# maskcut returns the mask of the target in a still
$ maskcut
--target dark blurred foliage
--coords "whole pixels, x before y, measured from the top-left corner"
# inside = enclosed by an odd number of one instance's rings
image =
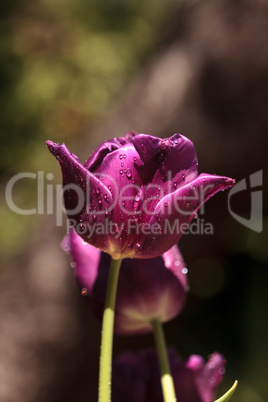
[[[45,180],[45,185],[61,183],[59,167],[43,145],[46,139],[63,142],[83,160],[103,140],[133,130],[165,137],[179,131],[193,140],[198,154],[200,171],[225,175],[241,180],[259,170],[263,170],[264,229],[260,234],[243,226],[232,218],[227,207],[227,193],[217,194],[205,207],[205,220],[214,224],[214,235],[189,235],[181,239],[180,246],[189,269],[190,292],[185,309],[178,318],[165,325],[168,343],[176,347],[184,358],[193,353],[205,355],[217,350],[225,355],[228,365],[222,393],[237,377],[239,388],[232,400],[239,402],[264,402],[268,395],[267,383],[268,339],[267,310],[268,306],[267,241],[267,193],[265,189],[267,174],[268,84],[268,3],[264,0],[229,0],[177,1],[64,0],[20,1],[0,2],[0,134],[1,138],[0,161],[2,274],[0,293],[0,400],[4,402],[65,402],[96,400],[100,326],[88,312],[79,294],[71,271],[59,245],[66,228],[56,226],[55,215],[20,216],[11,211],[6,204],[4,192],[8,181],[15,173],[43,171],[54,175],[54,180]],[[26,180],[17,184],[14,193],[15,202],[22,208],[36,208],[37,191],[36,180]],[[126,349],[135,350],[153,345],[152,335],[136,337],[115,337],[115,355]],[[239,216],[249,217],[251,193],[247,190],[232,196],[231,207]]]

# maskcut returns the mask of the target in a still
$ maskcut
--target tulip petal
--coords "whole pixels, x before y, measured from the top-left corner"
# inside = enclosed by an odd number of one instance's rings
[[[186,274],[188,271],[185,265],[183,257],[176,243],[173,247],[172,247],[162,255],[166,269],[168,269],[172,271],[176,276],[182,284],[185,289],[187,288],[187,278]]]
[[[61,165],[63,177],[63,188],[65,205],[69,219],[74,223],[74,228],[85,241],[90,241],[90,243],[105,250],[109,247],[107,233],[96,233],[94,224],[98,223],[103,225],[106,217],[105,213],[111,206],[113,202],[111,193],[107,187],[94,175],[90,172],[80,163],[78,158],[70,152],[64,144],[59,145],[47,140],[46,143],[51,153],[54,155]]]
[[[120,144],[118,144],[118,142],[114,140],[110,140],[102,143],[99,146],[91,155],[84,165],[89,171],[93,172],[94,170],[95,169],[99,167],[102,162],[103,158],[108,154],[119,148],[120,148]]]
[[[184,272],[185,265],[181,254],[176,244],[172,249],[165,253],[163,256],[154,258],[149,261],[146,259],[129,259],[123,260],[121,270],[118,287],[118,292],[116,308],[115,331],[122,334],[132,334],[149,332],[152,330],[151,323],[152,319],[157,318],[162,322],[168,321],[178,315],[184,305],[187,287],[187,278]]]
[[[110,153],[105,156],[101,164],[94,172],[95,175],[99,177],[102,182],[110,191],[114,200],[113,207],[110,216],[111,221],[117,224],[117,231],[113,238],[113,244],[115,249],[119,249],[123,252],[130,242],[134,244],[133,235],[130,235],[128,228],[128,222],[133,222],[136,218],[136,213],[139,204],[137,201],[140,197],[142,184],[140,172],[140,169],[142,169],[141,162],[139,155],[131,143],[129,143]]]
[[[146,185],[143,198],[143,204],[146,204],[146,210],[153,211],[155,207],[161,198],[193,180],[197,177],[198,172],[197,165],[197,157],[193,143],[187,138],[179,134],[174,134],[170,139],[161,139],[148,135],[142,134],[136,136],[133,140],[134,145],[145,165],[146,176],[141,179]]]
[[[143,249],[142,251],[144,259],[148,254],[148,258],[153,257],[155,251],[163,253],[165,250],[170,248],[172,244],[177,243],[179,239],[187,230],[190,223],[200,207],[210,198],[219,191],[233,186],[235,180],[225,177],[205,174],[201,174],[194,180],[170,194],[167,195],[159,201],[149,222],[151,228],[158,224],[159,229],[157,234],[152,233],[143,238]]]
[[[114,150],[118,149],[122,146],[128,144],[126,143],[131,143],[132,139],[137,133],[133,131],[127,133],[125,137],[122,137],[110,139],[100,144],[100,146],[91,154],[89,158],[86,162],[84,166],[89,170],[92,172],[99,167],[103,160],[105,156],[109,153],[113,152]]]
[[[197,364],[197,357],[192,355],[186,364],[187,367],[196,372],[196,382],[200,395],[202,395],[202,400],[205,402],[211,402],[216,392],[217,387],[222,380],[223,376],[225,372],[225,361],[222,355],[216,352],[214,352],[210,357],[208,362],[205,364]]]
[[[186,296],[187,280],[184,269],[185,265],[181,253],[176,245],[162,256],[151,259],[123,259],[118,282],[115,316],[115,332],[122,334],[133,334],[144,333],[152,331],[151,320],[157,317],[160,321],[165,322],[175,317],[183,308]],[[103,310],[111,259],[109,255],[102,252],[84,241],[75,231],[71,230],[70,234],[64,237],[64,250],[70,251],[77,278],[82,288],[87,288],[87,299],[90,308],[101,320]]]
[[[198,173],[197,168],[197,157],[193,143],[187,138],[179,134],[174,134],[170,139],[162,139],[145,134],[141,134],[133,138],[133,143],[136,149],[144,163],[148,172],[147,182],[160,185],[166,190],[167,188],[167,182],[171,182],[170,184],[172,191],[178,186],[187,183],[196,178]]]
[[[158,402],[162,402],[163,398],[161,390],[159,366],[157,355],[154,349],[150,349],[133,353],[128,352],[121,355],[115,361],[113,367],[113,390],[112,399],[116,402],[123,402],[127,400],[143,402],[151,401]],[[222,379],[225,363],[223,356],[217,353],[213,353],[207,364],[201,356],[192,355],[187,362],[182,362],[175,351],[169,348],[168,355],[174,381],[175,391],[179,401],[186,402],[211,402],[217,388]],[[214,364],[214,368],[207,377],[206,375],[208,368]],[[135,395],[135,399],[131,399],[131,395]],[[216,374],[217,371],[221,373],[218,377]]]
[[[138,134],[132,141],[134,146],[143,161],[146,165],[156,158],[155,157],[159,155],[161,151],[161,144],[162,140],[160,138],[145,134]]]
[[[98,272],[98,268],[100,260],[101,255],[101,251],[95,247],[84,241],[75,231],[76,230],[71,229],[69,234],[65,236],[63,243],[63,248],[66,249],[67,248],[71,254],[74,268],[77,276],[82,287],[87,289],[88,292],[91,292],[97,278]]]

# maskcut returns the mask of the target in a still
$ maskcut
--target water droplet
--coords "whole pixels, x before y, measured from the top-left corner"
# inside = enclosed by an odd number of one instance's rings
[[[140,243],[136,243],[134,247],[134,249],[137,253],[141,253],[142,251],[142,247]]]
[[[95,191],[98,196],[100,193],[100,188],[98,186]]]
[[[162,153],[161,152],[158,156],[159,161],[162,161],[164,158],[164,154]]]
[[[123,175],[123,169],[120,169],[119,171],[120,175]]]
[[[203,182],[206,182],[206,180],[207,179],[203,178]]]
[[[185,174],[182,174],[182,180],[185,181]]]
[[[119,156],[120,161],[121,160],[123,159],[123,155],[121,153]]]
[[[213,384],[217,381],[216,380],[214,376],[212,376],[209,381],[210,381],[211,384]]]
[[[86,296],[88,293],[88,292],[87,288],[83,287],[85,288],[82,288],[81,293],[82,296]]]
[[[68,254],[69,254],[71,250],[70,243],[71,242],[64,242],[63,246],[63,250]]]
[[[210,370],[214,369],[216,365],[217,364],[213,361],[210,361],[208,364]]]
[[[129,180],[132,178],[132,171],[129,169],[128,168],[126,175]]]
[[[183,274],[187,274],[188,272],[188,270],[185,266],[182,270],[182,271]]]
[[[134,162],[138,161],[137,160],[137,157],[135,155],[133,158]]]
[[[122,201],[122,205],[124,208],[125,204],[125,200]]]
[[[121,167],[124,167],[124,163],[121,163]]]
[[[126,159],[126,154],[125,155],[124,153],[123,158]]]
[[[98,203],[99,207],[100,210],[102,207],[102,200],[100,199]]]

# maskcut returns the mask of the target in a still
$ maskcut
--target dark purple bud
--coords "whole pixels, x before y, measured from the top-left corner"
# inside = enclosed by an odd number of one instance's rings
[[[182,309],[185,301],[187,289],[187,269],[177,246],[175,245],[162,256],[151,259],[124,259],[120,271],[117,294],[115,316],[115,332],[123,334],[134,334],[152,331],[151,322],[154,318],[159,318],[160,322],[165,322],[175,317]],[[63,243],[63,248],[68,249],[71,254],[72,262],[78,281],[92,311],[101,319],[103,310],[111,257],[87,243],[72,229],[70,235],[66,236]]]
[[[157,355],[154,349],[134,353],[124,353],[114,362],[113,369],[113,402],[125,402],[126,400],[130,402],[152,402],[163,402],[162,392],[160,382],[160,374]],[[185,362],[182,362],[174,350],[169,349],[168,353],[172,373],[174,381],[175,390],[178,401],[183,402],[212,402],[214,398],[219,384],[222,380],[225,369],[225,360],[221,354],[214,352],[206,363],[201,356],[193,355]]]
[[[80,163],[79,159],[68,150],[64,144],[59,145],[47,140],[47,145],[50,151],[58,160],[62,168],[65,206],[71,224],[79,235],[87,242],[111,255],[114,259],[125,258],[151,258],[161,255],[173,246],[180,238],[202,204],[219,191],[233,186],[234,180],[224,177],[205,174],[198,175],[197,166],[197,157],[192,141],[179,134],[174,134],[170,139],[162,139],[148,135],[131,132],[124,137],[108,140],[101,144],[84,165]]]

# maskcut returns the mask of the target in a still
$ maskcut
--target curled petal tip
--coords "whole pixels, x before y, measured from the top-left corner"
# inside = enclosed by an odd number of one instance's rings
[[[46,143],[46,145],[51,153],[53,154],[57,153],[58,150],[61,146],[60,145],[53,142],[49,140],[47,140]]]
[[[226,190],[225,189],[233,187],[236,182],[236,180],[228,177],[225,177],[219,176],[220,181],[219,185],[221,182],[222,186],[222,190]]]
[[[46,144],[46,147],[47,145],[49,149],[52,148],[54,148],[56,144],[52,141],[51,140],[47,140],[45,144]]]
[[[231,178],[227,178],[226,182],[231,188],[236,182],[236,180]]]

